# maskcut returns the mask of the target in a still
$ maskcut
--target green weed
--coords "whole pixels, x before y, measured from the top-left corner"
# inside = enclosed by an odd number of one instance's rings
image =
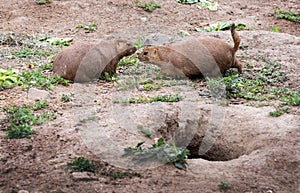
[[[39,41],[45,41],[51,44],[51,45],[58,46],[70,46],[70,45],[73,40],[72,38],[58,38],[46,36],[43,36],[39,38]]]
[[[136,172],[125,172],[121,171],[109,170],[102,170],[101,173],[101,175],[109,177],[111,181],[112,180],[119,179],[123,179],[127,177],[131,178],[134,177],[141,177],[141,174]]]
[[[137,162],[145,161],[145,162],[149,161],[153,161],[157,160],[163,163],[173,163],[177,168],[182,169],[186,169],[188,166],[186,160],[190,154],[188,149],[184,147],[177,147],[174,143],[166,144],[163,138],[160,138],[157,142],[157,143],[152,145],[152,147],[145,149],[143,149],[142,144],[143,146],[144,142],[137,144],[137,146],[133,147],[125,148],[125,154],[122,156],[131,156],[133,161],[139,161]]]
[[[97,26],[96,21],[94,21],[90,24],[77,24],[76,28],[81,29],[81,28],[86,30],[89,31],[96,31],[97,30]]]
[[[31,109],[35,110],[36,111],[43,108],[48,105],[48,101],[39,101],[31,105],[26,105],[23,107],[16,107],[18,106],[14,105],[11,107],[4,107],[3,110],[8,118],[7,123],[8,121],[7,132],[7,138],[11,139],[12,138],[22,138],[29,137],[30,135],[36,133],[34,132],[36,131],[32,130],[32,126],[36,125],[40,125],[46,121],[55,119],[54,118],[54,114],[46,112],[39,114],[34,113]]]
[[[124,57],[119,61],[118,66],[124,66],[128,65],[133,66],[137,66],[139,64],[139,60],[134,53],[133,55],[125,57]]]
[[[93,162],[83,157],[78,157],[74,159],[69,163],[67,164],[66,169],[72,170],[75,171],[84,172],[82,171],[90,172],[94,172],[95,170],[95,168]]]
[[[137,40],[132,44],[138,48],[136,49],[140,49],[144,47],[143,44],[143,42],[141,38],[137,38],[139,39]]]
[[[284,32],[282,30],[277,28],[277,26],[270,26],[270,31],[281,33]]]
[[[148,2],[145,2],[135,1],[135,5],[136,3],[138,7],[142,8],[146,11],[148,12],[152,12],[157,8],[161,8],[161,5],[157,3],[152,1]]]
[[[61,99],[61,101],[67,103],[65,102],[70,102],[71,101],[73,96],[74,96],[74,94],[66,95],[67,94],[62,94]]]
[[[218,186],[221,191],[227,191],[230,187],[229,183],[224,181],[221,181]]]
[[[99,78],[99,79],[109,81],[107,82],[116,81],[118,77],[118,74],[111,74],[107,72],[105,72],[101,74]]]
[[[216,2],[212,2],[209,0],[199,0],[200,3],[199,4],[197,7],[201,9],[202,8],[206,8],[210,10],[211,11],[217,11],[218,7],[218,3]]]
[[[227,23],[219,22],[218,23],[212,24],[207,27],[203,28],[195,27],[195,30],[198,32],[207,32],[218,31],[229,30],[232,24],[231,23]],[[236,29],[239,30],[243,30],[246,26],[247,25],[243,23],[240,23],[236,24]]]
[[[291,11],[286,11],[279,9],[275,9],[275,15],[276,19],[283,19],[288,20],[294,22],[298,22],[299,24],[300,20],[300,15],[297,14]]]
[[[7,69],[9,70],[0,69],[0,90],[2,90],[6,88],[10,88],[15,86],[19,84],[19,77],[17,71],[11,68]]]
[[[161,95],[153,97],[149,97],[141,96],[137,98],[133,98],[125,99],[127,98],[121,99],[116,99],[112,101],[115,103],[137,103],[135,104],[144,103],[162,102],[178,102],[182,100],[182,97],[177,94],[172,94],[174,95]]]

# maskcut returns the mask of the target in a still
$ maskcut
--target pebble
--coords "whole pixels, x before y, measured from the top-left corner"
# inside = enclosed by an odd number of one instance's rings
[[[90,172],[74,172],[73,171],[72,176],[74,180],[90,181],[95,181],[99,179],[95,176],[96,175]]]

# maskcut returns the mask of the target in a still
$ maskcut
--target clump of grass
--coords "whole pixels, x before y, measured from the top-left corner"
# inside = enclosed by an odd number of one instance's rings
[[[62,102],[67,103],[65,102],[70,102],[71,101],[73,96],[75,95],[73,94],[68,95],[66,94],[62,94],[61,99]]]
[[[148,98],[150,97],[141,96],[137,98],[132,98],[126,99],[128,98],[122,99],[116,99],[112,102],[117,103],[137,103],[135,104],[141,103],[145,103],[162,102],[178,102],[182,100],[182,97],[177,94],[172,94],[174,95],[160,95],[153,97]]]
[[[153,134],[151,130],[147,129],[144,129],[142,125],[139,125],[138,128],[141,132],[142,133],[147,137],[149,138],[153,138]]]
[[[166,143],[163,138],[159,138],[161,139],[158,139],[157,143],[152,145],[152,147],[145,149],[141,146],[145,143],[141,142],[136,145],[138,146],[133,147],[125,148],[125,154],[122,156],[131,156],[133,161],[141,162],[142,161],[146,162],[149,161],[153,161],[157,160],[165,164],[169,163],[173,163],[177,168],[182,169],[186,169],[188,166],[186,160],[190,154],[188,149],[184,147],[178,147],[173,143],[169,143],[171,144]]]
[[[300,20],[300,15],[297,14],[291,11],[286,11],[279,9],[275,9],[275,15],[276,19],[283,19],[294,22],[298,22],[299,24]]]
[[[101,74],[99,78],[99,79],[104,80],[109,82],[114,81],[116,81],[118,77],[118,74],[114,74],[113,72],[113,74],[106,72],[105,72]]]
[[[40,125],[46,121],[55,119],[54,118],[54,114],[46,112],[39,114],[34,113],[32,110],[36,111],[46,107],[48,105],[48,101],[38,101],[35,103],[30,105],[26,105],[22,107],[16,107],[18,106],[14,105],[11,107],[5,107],[2,109],[6,114],[8,118],[7,123],[8,123],[7,130],[7,138],[11,139],[12,138],[22,138],[29,137],[30,135],[35,133],[35,132],[32,128],[32,126],[36,125]]]
[[[96,31],[97,30],[97,26],[96,21],[91,22],[93,23],[87,24],[77,24],[76,28],[80,29],[84,29],[88,31]]]
[[[83,157],[78,157],[74,159],[69,163],[67,164],[66,169],[72,170],[74,171],[85,172],[83,171],[89,172],[93,172],[95,171],[95,167],[92,161],[89,160]]]
[[[152,12],[157,8],[161,8],[161,5],[157,3],[152,1],[148,2],[144,2],[136,1],[134,2],[136,3],[138,7],[142,8],[146,11],[148,12]]]
[[[110,180],[121,179],[123,179],[127,177],[131,178],[136,177],[141,177],[141,174],[136,172],[125,172],[121,171],[109,170],[102,170],[101,173],[101,175],[106,176],[110,178]]]

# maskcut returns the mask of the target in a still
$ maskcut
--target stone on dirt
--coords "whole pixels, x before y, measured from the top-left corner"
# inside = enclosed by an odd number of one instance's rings
[[[30,88],[28,91],[28,98],[36,100],[39,100],[50,99],[51,97],[50,93],[48,91],[42,90],[35,88]]]

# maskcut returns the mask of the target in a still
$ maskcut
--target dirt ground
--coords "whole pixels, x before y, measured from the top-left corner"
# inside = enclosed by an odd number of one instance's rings
[[[29,139],[7,139],[3,123],[4,113],[0,112],[0,193],[11,193],[25,190],[31,193],[40,192],[45,193],[101,192],[211,192],[256,193],[300,193],[300,113],[298,107],[293,107],[290,112],[279,117],[270,117],[267,113],[275,108],[271,106],[263,107],[246,106],[244,100],[233,101],[227,106],[213,104],[210,99],[202,99],[198,93],[203,83],[186,80],[188,84],[177,87],[165,87],[157,93],[167,93],[180,90],[184,96],[184,100],[176,104],[139,105],[125,106],[114,104],[111,100],[121,95],[127,96],[135,95],[137,91],[116,93],[114,83],[102,81],[92,85],[71,84],[69,87],[57,86],[55,90],[50,92],[49,108],[57,113],[55,120],[33,128],[38,132]],[[251,61],[255,68],[248,68],[245,64],[245,72],[262,66],[262,62],[256,59],[260,57],[267,57],[280,63],[290,79],[284,84],[289,88],[299,90],[300,56],[300,24],[284,20],[275,20],[274,13],[275,7],[300,13],[300,5],[298,0],[284,1],[280,0],[250,1],[218,1],[219,9],[215,12],[197,8],[197,4],[189,5],[182,5],[173,0],[155,0],[163,7],[151,13],[145,11],[135,5],[132,0],[107,1],[93,0],[57,0],[45,5],[39,5],[33,0],[18,1],[14,0],[8,1],[0,0],[0,33],[26,34],[34,37],[47,36],[65,38],[73,38],[73,42],[86,41],[92,42],[104,38],[121,38],[133,41],[142,36],[157,32],[171,36],[176,36],[179,30],[184,30],[195,36],[215,36],[232,43],[229,31],[206,33],[195,32],[194,27],[204,27],[215,22],[246,23],[249,29],[238,32],[242,38],[241,48],[236,55],[244,63]],[[214,138],[214,146],[209,149],[205,159],[188,159],[189,168],[185,171],[177,169],[172,165],[134,166],[119,156],[119,150],[147,139],[131,128],[141,124],[155,130],[172,125],[173,121],[186,129],[201,125],[201,130],[187,130],[193,134],[188,141],[197,146],[206,134],[211,123],[222,129]],[[97,171],[82,178],[65,169],[66,164],[79,155],[94,161]],[[26,104],[35,101],[27,97],[27,92],[18,87],[0,91],[0,107],[15,104]],[[21,70],[27,69],[27,63],[32,61],[10,58],[8,52],[15,50],[18,46],[1,45],[0,67],[5,69],[11,67]],[[103,168],[112,171],[138,171],[142,176],[122,179],[112,179],[102,174]],[[92,23],[97,22],[97,31],[88,33],[84,30],[75,28],[78,23]],[[60,99],[62,94],[74,93],[76,100],[70,103],[63,103]],[[96,115],[99,119],[95,126],[90,122],[83,124],[78,121]],[[270,32],[270,25],[282,29],[283,33]],[[172,128],[163,134],[170,139],[174,134]],[[220,182],[229,182],[229,188],[219,188]],[[42,64],[49,62],[44,60],[33,61]],[[197,90],[191,89],[190,84]]]

